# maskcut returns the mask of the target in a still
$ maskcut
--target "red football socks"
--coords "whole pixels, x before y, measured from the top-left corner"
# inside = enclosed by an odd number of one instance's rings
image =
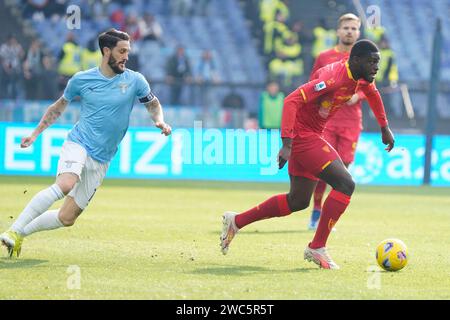
[[[272,197],[255,207],[251,209],[235,216],[235,224],[239,229],[253,222],[274,217],[279,217],[288,215],[292,212],[289,207],[287,200],[287,194],[281,194]]]
[[[321,216],[319,222],[318,227],[313,240],[308,247],[315,249],[325,247],[328,237],[333,227],[336,223],[341,215],[347,207],[350,201],[350,196],[337,191],[333,189],[328,196],[323,206]]]
[[[322,209],[322,201],[324,193],[326,189],[327,184],[324,181],[320,180],[319,181],[315,189],[314,196],[314,210],[318,210],[321,211]]]

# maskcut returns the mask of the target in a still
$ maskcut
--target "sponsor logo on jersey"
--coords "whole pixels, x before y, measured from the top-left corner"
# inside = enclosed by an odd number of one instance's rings
[[[326,85],[324,81],[318,83],[314,86],[314,90],[317,92],[322,90],[326,88]]]
[[[128,84],[124,83],[119,83],[118,85],[123,95],[124,94],[125,94],[128,87]]]

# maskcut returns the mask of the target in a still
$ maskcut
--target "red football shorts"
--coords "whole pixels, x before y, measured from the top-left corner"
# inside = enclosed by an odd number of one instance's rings
[[[298,136],[293,140],[291,155],[289,160],[288,169],[290,175],[305,177],[309,179],[317,181],[320,173],[324,169],[332,162],[337,159],[339,159],[339,155],[336,151],[330,144],[317,134],[312,133],[308,135]]]
[[[357,144],[361,131],[359,128],[340,127],[330,127],[325,129],[323,133],[323,137],[337,152],[345,164],[353,163]]]

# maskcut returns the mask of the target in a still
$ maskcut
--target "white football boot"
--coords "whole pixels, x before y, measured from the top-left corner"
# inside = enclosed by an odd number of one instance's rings
[[[236,234],[239,230],[236,225],[235,222],[235,216],[238,214],[234,212],[225,212],[223,216],[223,223],[222,232],[220,238],[220,244],[223,255],[226,255],[228,251],[230,243]]]
[[[331,257],[327,251],[326,247],[319,248],[315,249],[313,249],[308,246],[307,246],[304,252],[304,259],[310,261],[314,262],[316,264],[321,268],[326,269],[336,269],[334,270],[340,269],[338,265],[333,261]]]

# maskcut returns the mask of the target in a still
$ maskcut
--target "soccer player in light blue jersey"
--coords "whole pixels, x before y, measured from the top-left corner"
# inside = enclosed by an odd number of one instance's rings
[[[62,148],[58,165],[56,181],[53,185],[35,195],[28,204],[9,230],[0,235],[1,243],[7,247],[9,256],[19,256],[23,238],[36,232],[64,227],[72,226],[94,195],[96,190],[101,184],[109,165],[128,128],[130,115],[136,98],[145,105],[156,127],[166,136],[171,135],[171,127],[164,122],[162,107],[158,99],[152,92],[148,83],[142,74],[125,68],[130,50],[130,39],[127,33],[111,29],[99,35],[99,47],[102,53],[102,61],[99,67],[76,73],[69,81],[62,97],[49,107],[31,136],[22,138],[21,147],[28,148],[43,131],[57,120],[71,100],[78,95],[81,99],[81,109],[80,118],[70,132]],[[47,210],[57,201],[65,197],[65,201],[59,210]]]

